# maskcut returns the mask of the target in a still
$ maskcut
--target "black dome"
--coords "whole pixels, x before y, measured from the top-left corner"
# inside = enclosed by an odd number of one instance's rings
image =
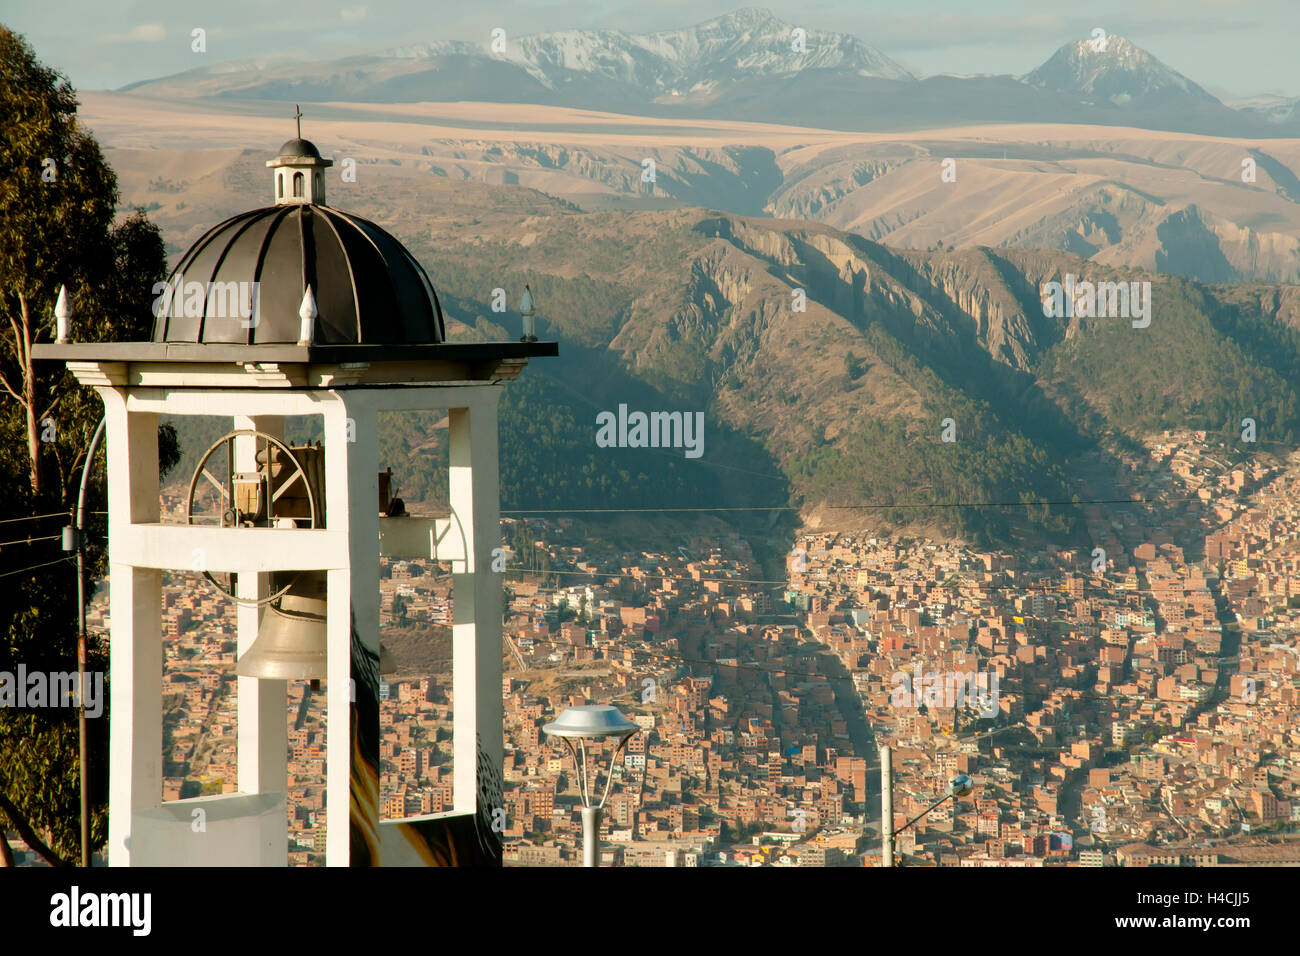
[[[165,343],[290,344],[298,342],[300,326],[299,310],[307,287],[311,286],[317,307],[313,344],[437,344],[445,341],[444,323],[437,296],[422,267],[397,239],[372,222],[320,204],[298,203],[257,209],[226,220],[203,235],[180,260],[167,283],[173,287],[183,277],[184,284],[243,283],[244,299],[256,287],[259,303],[252,321],[230,307],[218,292],[206,291],[200,311],[196,299],[188,310],[180,289],[157,311],[152,340]],[[305,140],[287,142],[285,150],[301,142],[315,151]],[[247,317],[248,301],[239,303]]]
[[[285,142],[279,150],[279,157],[309,157],[317,159],[322,158],[316,146],[309,141],[299,138]]]

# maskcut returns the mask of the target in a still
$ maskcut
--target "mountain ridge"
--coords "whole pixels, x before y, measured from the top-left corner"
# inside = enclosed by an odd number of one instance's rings
[[[1023,120],[1054,123],[1073,112],[1077,122],[1236,135],[1285,136],[1300,131],[1300,117],[1284,110],[1235,110],[1124,37],[1107,36],[1105,49],[1093,50],[1094,40],[1069,41],[1023,78],[1001,73],[920,77],[851,33],[800,28],[760,8],[743,8],[689,27],[640,35],[614,30],[566,30],[524,35],[498,48],[462,40],[409,44],[373,54],[316,62],[222,64],[130,84],[120,90],[158,95],[323,101],[417,102],[464,100],[523,103],[662,115],[727,117],[839,129],[875,129],[920,122]]]
[[[450,295],[464,335],[501,327],[476,290],[498,281],[511,288],[529,281],[538,303],[541,335],[561,341],[561,360],[536,370],[539,379],[563,381],[596,408],[616,406],[703,409],[711,431],[704,461],[679,464],[687,481],[727,458],[724,449],[745,441],[754,449],[753,470],[784,475],[790,502],[829,521],[937,522],[951,532],[986,542],[1034,533],[1065,542],[1080,532],[1078,509],[1068,504],[1081,487],[1080,461],[1091,461],[1111,479],[1108,497],[1129,498],[1110,448],[1130,445],[1143,435],[1169,427],[1202,427],[1223,437],[1236,436],[1242,417],[1255,417],[1268,441],[1293,442],[1300,431],[1295,382],[1300,381],[1300,331],[1295,324],[1299,290],[1288,287],[1207,285],[1169,276],[1102,266],[1069,253],[984,248],[937,252],[893,249],[821,224],[747,217],[693,208],[657,211],[559,212],[529,221],[526,246],[505,217],[409,238],[414,252],[437,265],[430,275]],[[1135,330],[1126,318],[1053,318],[1043,314],[1040,289],[1069,272],[1090,280],[1152,283],[1152,327]],[[727,477],[728,500],[771,506],[774,488]],[[715,485],[700,481],[697,503],[708,508]],[[956,442],[940,438],[946,419],[955,422]],[[798,289],[807,298],[804,312],[794,308]],[[576,409],[578,428],[595,414]],[[1002,502],[999,508],[968,507],[971,502]],[[564,358],[572,344],[582,358]]]
[[[1231,443],[1239,461],[1300,437],[1300,288],[1259,283],[1218,285],[1101,264],[1065,251],[978,247],[950,250],[899,249],[816,222],[746,216],[704,208],[583,210],[526,187],[423,178],[370,177],[350,197],[349,206],[398,236],[424,266],[440,296],[452,340],[512,340],[519,318],[493,310],[494,289],[533,289],[540,337],[560,341],[559,358],[535,363],[504,394],[501,419],[502,499],[514,509],[651,508],[753,508],[735,521],[811,521],[823,528],[926,528],[979,543],[1042,541],[1060,546],[1085,544],[1086,527],[1109,519],[1084,512],[1074,497],[1130,502],[1134,490],[1119,452],[1162,428],[1202,428]],[[672,448],[601,448],[595,441],[598,414],[620,407],[705,414],[703,456],[695,460]],[[1041,288],[1069,274],[1088,281],[1151,282],[1152,322],[1136,330],[1128,319],[1045,316]],[[433,423],[410,422],[381,444],[411,501],[443,484]],[[1155,527],[1177,506],[1145,491],[1134,507]],[[1240,422],[1255,419],[1261,445],[1240,445]]]

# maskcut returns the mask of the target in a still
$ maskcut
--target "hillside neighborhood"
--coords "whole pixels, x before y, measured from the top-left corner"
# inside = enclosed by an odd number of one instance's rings
[[[872,865],[878,861],[879,744],[892,745],[896,825],[924,811],[956,772],[976,779],[973,795],[940,808],[900,836],[899,852],[912,864],[991,866],[1300,864],[1300,842],[1279,838],[1300,823],[1300,748],[1291,719],[1300,700],[1300,468],[1295,461],[1224,467],[1203,433],[1164,433],[1126,467],[1143,483],[1161,487],[1162,527],[1142,522],[1137,507],[1084,506],[1089,533],[1106,557],[1066,548],[1024,555],[880,534],[803,533],[785,558],[785,580],[766,580],[751,547],[739,535],[694,538],[671,550],[595,551],[565,518],[504,523],[508,541],[531,536],[547,570],[508,567],[504,695],[506,713],[505,836],[507,865],[576,865],[581,841],[572,759],[546,741],[540,726],[572,703],[615,703],[642,728],[619,756],[602,833],[603,860],[622,865]],[[228,603],[189,576],[175,575],[165,589],[166,799],[234,790],[234,615]],[[417,654],[381,683],[383,817],[395,819],[450,810],[452,693],[449,657]],[[319,863],[324,841],[322,695],[290,684],[291,862]],[[381,624],[425,635],[415,642],[449,656],[450,577],[431,564],[399,560],[383,568]],[[106,603],[92,605],[91,624],[105,626]]]

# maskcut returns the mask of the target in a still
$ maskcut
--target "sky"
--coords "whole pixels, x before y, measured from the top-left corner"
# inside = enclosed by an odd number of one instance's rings
[[[1126,37],[1219,96],[1300,95],[1300,59],[1292,49],[1300,27],[1300,0],[1091,0],[1087,3],[1015,0],[770,0],[764,4],[699,0],[341,0],[0,0],[0,22],[27,36],[42,61],[67,76],[78,90],[110,89],[218,62],[289,54],[318,60],[378,51],[400,45],[452,39],[486,43],[492,28],[502,27],[510,36],[575,29],[615,29],[638,33],[686,27],[746,5],[761,6],[797,27],[851,33],[917,73],[1027,73],[1067,42],[1088,37],[1095,27]],[[206,30],[207,52],[191,51],[193,29]]]

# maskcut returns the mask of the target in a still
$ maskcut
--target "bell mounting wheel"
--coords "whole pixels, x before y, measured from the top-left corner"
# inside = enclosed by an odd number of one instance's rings
[[[252,429],[231,430],[211,445],[201,457],[190,481],[186,504],[186,524],[227,528],[316,528],[322,525],[322,505],[304,464],[289,446],[275,436]],[[203,567],[196,567],[217,591],[240,604],[262,606],[276,601],[292,588],[296,574],[271,595],[258,599],[237,596],[237,572],[211,572]],[[319,452],[310,448],[299,451]]]

